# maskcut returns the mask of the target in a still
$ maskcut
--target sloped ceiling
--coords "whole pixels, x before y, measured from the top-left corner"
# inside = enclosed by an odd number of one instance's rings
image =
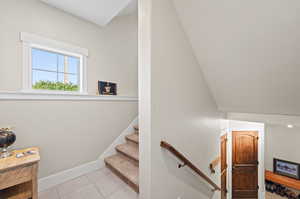
[[[122,11],[126,13],[131,12],[135,0],[40,0],[52,6],[74,15],[82,18],[86,20],[94,23],[98,25],[103,26],[107,25],[110,21]],[[124,11],[122,10],[127,9]]]
[[[174,0],[178,15],[189,38],[203,71],[208,84],[214,96],[220,110],[227,112],[237,112],[260,113],[279,114],[300,115],[300,0],[232,0],[228,1],[210,0]]]
[[[137,13],[138,9],[138,0],[131,0],[131,1],[128,5],[128,6],[123,9],[118,15],[119,16],[123,16],[130,15],[136,13]]]

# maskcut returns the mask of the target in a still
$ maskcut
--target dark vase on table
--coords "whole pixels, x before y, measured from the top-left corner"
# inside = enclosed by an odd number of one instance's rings
[[[0,159],[2,158],[6,158],[10,156],[12,154],[8,151],[8,147],[12,145],[16,140],[16,136],[14,132],[10,130],[0,130],[0,150],[1,148],[0,155]]]

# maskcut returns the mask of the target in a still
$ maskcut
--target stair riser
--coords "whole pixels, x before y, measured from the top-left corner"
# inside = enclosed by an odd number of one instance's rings
[[[139,193],[139,186],[132,182],[121,173],[112,166],[109,164],[105,162],[106,163],[106,167],[108,168],[123,181],[131,187],[135,192]]]
[[[135,166],[139,167],[139,161],[133,160],[135,159],[130,158],[122,153],[118,153],[121,155],[123,156],[121,157],[123,157],[127,160],[134,164]]]
[[[139,145],[139,143],[135,141],[131,140],[127,138],[126,139],[127,143],[132,144],[138,147]]]

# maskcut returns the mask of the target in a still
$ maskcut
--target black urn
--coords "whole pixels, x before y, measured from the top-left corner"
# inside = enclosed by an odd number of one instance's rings
[[[13,144],[16,140],[16,136],[14,132],[8,129],[0,129],[0,147],[1,149],[0,154],[0,158],[5,158],[10,156],[10,154],[7,149],[9,146]]]

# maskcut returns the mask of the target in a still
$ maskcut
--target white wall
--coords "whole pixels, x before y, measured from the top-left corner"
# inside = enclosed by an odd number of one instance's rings
[[[8,125],[13,126],[17,135],[17,140],[15,144],[15,148],[20,148],[32,146],[36,146],[40,147],[41,153],[41,159],[39,173],[41,178],[91,161],[95,161],[113,141],[130,123],[137,116],[137,106],[136,102],[68,102],[30,101],[12,101],[6,102],[0,101],[0,108],[2,113],[0,117],[0,126],[4,126]]]
[[[273,158],[276,158],[294,162],[300,163],[300,154],[298,150],[297,151],[297,146],[299,146],[300,134],[300,128],[299,126],[292,129],[290,129],[285,126],[273,124],[268,124],[270,125],[266,125],[266,130],[269,134],[266,134],[266,169],[273,171]]]
[[[134,15],[121,17],[117,17],[111,24],[103,28],[65,13],[55,8],[53,8],[37,0],[2,0],[0,3],[0,23],[1,27],[0,36],[0,90],[8,90],[13,91],[21,89],[22,83],[22,51],[19,33],[24,32],[32,33],[85,48],[89,49],[88,66],[88,90],[90,94],[96,94],[98,80],[106,80],[118,83],[118,90],[120,95],[137,96],[137,17]]]
[[[143,70],[146,78],[142,84],[148,90],[143,93],[151,92],[151,99],[146,99],[139,105],[143,110],[147,111],[148,115],[144,112],[145,117],[139,120],[142,127],[141,134],[149,133],[148,130],[151,129],[151,134],[147,136],[143,135],[142,142],[147,144],[145,139],[150,138],[152,145],[142,151],[150,150],[151,160],[146,160],[141,162],[142,171],[150,171],[142,174],[147,176],[141,177],[142,182],[145,180],[151,183],[151,196],[147,195],[142,198],[169,199],[175,199],[180,197],[185,199],[204,198],[209,198],[213,197],[210,186],[188,168],[178,169],[177,166],[178,161],[170,154],[160,147],[160,141],[163,140],[168,142],[173,145],[189,159],[216,182],[220,186],[220,175],[211,175],[209,169],[209,163],[219,155],[220,115],[217,110],[216,105],[205,82],[200,68],[194,55],[191,47],[179,22],[171,0],[152,0],[151,26],[151,60],[151,80],[146,73],[147,69]],[[142,14],[142,19],[147,20],[147,10]],[[143,121],[147,116],[151,116],[151,126],[148,126],[150,120]],[[147,31],[148,26],[142,26],[143,30]],[[144,165],[142,165],[150,162],[150,168]],[[142,41],[147,45],[147,39]],[[147,57],[147,50],[143,49],[145,53]],[[150,187],[142,186],[146,189]],[[143,36],[147,37],[147,33]],[[214,197],[219,198],[215,194]]]
[[[89,49],[88,68],[88,90],[90,95],[95,95],[97,88],[97,80],[106,80],[117,82],[119,87],[119,94],[125,96],[137,96],[137,16],[126,16],[117,18],[105,28],[101,28],[93,24],[70,15],[44,4],[37,0],[1,0],[0,6],[0,91],[16,91],[22,89],[22,47],[19,38],[19,32],[29,32]],[[0,101],[0,126],[14,126],[17,136],[16,148],[34,146],[40,147],[41,151],[40,178],[98,159],[97,158],[129,124],[137,115],[137,102],[105,101]]]

